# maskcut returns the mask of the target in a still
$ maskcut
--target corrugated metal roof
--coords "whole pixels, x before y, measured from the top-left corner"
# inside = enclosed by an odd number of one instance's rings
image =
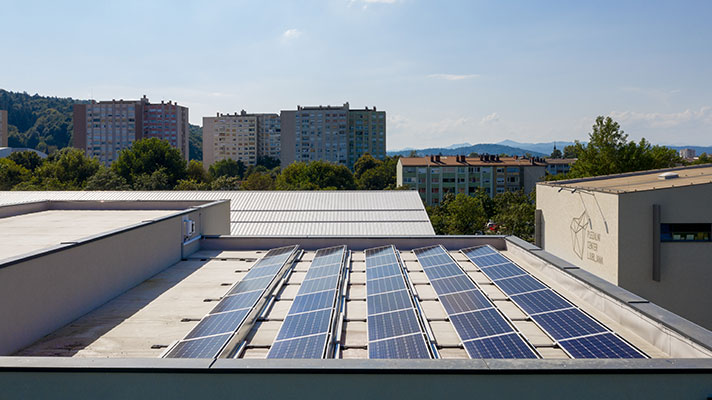
[[[230,200],[232,234],[254,236],[302,236],[325,235],[376,236],[433,235],[434,231],[418,193],[414,191],[23,191],[0,191],[0,205],[45,200],[82,200],[86,201],[115,200],[169,201],[182,200]]]

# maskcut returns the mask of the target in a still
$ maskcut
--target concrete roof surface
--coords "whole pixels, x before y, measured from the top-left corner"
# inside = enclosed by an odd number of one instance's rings
[[[250,236],[296,236],[329,235],[354,236],[433,235],[434,231],[417,191],[396,191],[34,191],[20,192],[14,191],[0,192],[0,205],[45,200],[135,200],[148,201],[171,200],[230,200],[232,234]]]
[[[638,172],[572,180],[545,182],[539,184],[560,187],[574,188],[613,193],[623,193],[671,188],[712,183],[712,165],[707,165],[684,167]],[[662,179],[660,175],[669,172],[677,173],[678,178]]]

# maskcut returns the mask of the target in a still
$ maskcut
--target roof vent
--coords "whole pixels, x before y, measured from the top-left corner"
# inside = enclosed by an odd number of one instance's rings
[[[679,177],[678,173],[674,172],[666,172],[659,175],[658,176],[659,179],[664,180],[679,178]]]

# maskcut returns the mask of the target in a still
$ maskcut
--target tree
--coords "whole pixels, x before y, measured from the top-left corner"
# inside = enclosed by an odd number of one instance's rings
[[[28,179],[30,175],[30,171],[23,166],[19,165],[9,158],[0,158],[0,190],[10,190],[20,183]]]
[[[296,162],[291,164],[282,170],[276,181],[276,188],[279,190],[321,190],[325,189],[346,190],[351,190],[356,188],[354,177],[350,170],[346,167],[342,165],[338,165],[323,161],[313,161],[307,164],[303,162]]]
[[[263,166],[267,169],[270,170],[276,167],[279,167],[281,163],[279,159],[268,156],[258,156],[256,162],[257,166]]]
[[[211,188],[211,184],[207,182],[199,182],[193,179],[181,179],[173,189],[174,190],[187,191],[208,190]]]
[[[371,154],[367,152],[362,155],[354,164],[354,175],[357,180],[363,173],[367,171],[375,168],[379,166],[381,162],[375,159]]]
[[[102,166],[96,173],[87,180],[84,190],[113,190],[117,191],[122,190],[130,190],[131,188],[128,184],[125,179],[117,174],[109,168]]]
[[[174,185],[170,182],[171,178],[164,168],[160,168],[149,174],[145,173],[135,176],[134,178],[133,189],[138,190],[152,191],[159,190],[168,190],[173,189]]]
[[[202,161],[202,127],[190,124],[189,125],[189,160],[195,160]]]
[[[275,181],[273,177],[268,173],[259,172],[255,172],[251,174],[242,182],[241,189],[246,190],[275,190]]]
[[[576,146],[574,145],[568,145],[564,147],[563,158],[567,159],[578,158],[578,151]]]
[[[211,179],[210,175],[206,172],[204,167],[201,161],[194,160],[190,160],[187,166],[186,172],[186,176],[188,180],[194,181],[198,183],[202,183],[209,182]]]
[[[85,156],[84,152],[78,149],[70,148],[65,148],[50,155],[46,161],[40,166],[36,168],[33,184],[43,187],[47,190],[80,190],[84,188],[90,178],[100,170],[101,165],[96,159]]]
[[[243,178],[245,171],[245,165],[241,160],[236,161],[231,159],[223,159],[212,164],[209,168],[209,172],[210,176],[214,179],[222,176]]]
[[[550,156],[550,158],[552,158],[557,159],[562,158],[563,155],[560,149],[554,148]]]
[[[152,190],[145,189],[146,185],[157,186],[168,189],[173,188],[179,180],[186,177],[186,164],[179,151],[167,142],[156,138],[149,138],[136,141],[130,148],[121,151],[118,158],[111,166],[112,170],[127,181],[131,185],[140,190]],[[140,177],[140,184],[136,184]],[[155,172],[159,174],[154,176]]]
[[[534,196],[534,192],[527,194],[521,190],[516,192],[506,192],[497,194],[494,199],[495,213],[492,218],[497,227],[493,234],[514,235],[528,241],[533,242],[534,238],[535,223],[534,218],[536,206]]]
[[[698,158],[689,164],[694,165],[712,163],[712,157],[703,152],[698,157]]]
[[[241,187],[241,182],[240,178],[236,177],[226,176],[222,176],[213,180],[210,184],[210,190],[230,191],[239,190]]]
[[[589,143],[585,145],[577,141],[574,146],[578,161],[572,166],[569,176],[574,178],[614,174],[643,170],[671,167],[680,162],[679,155],[673,150],[660,146],[652,146],[643,138],[638,145],[633,141],[628,142],[628,137],[620,128],[619,124],[608,117],[598,116],[589,136]]]
[[[455,195],[449,193],[444,196],[443,200],[439,205],[426,208],[436,234],[441,235],[466,235],[481,234],[489,218],[482,196],[469,196],[463,193]]]
[[[14,152],[10,154],[7,158],[13,161],[17,164],[22,166],[28,170],[34,172],[36,168],[40,166],[44,161],[36,152],[32,151],[23,151],[19,152]]]

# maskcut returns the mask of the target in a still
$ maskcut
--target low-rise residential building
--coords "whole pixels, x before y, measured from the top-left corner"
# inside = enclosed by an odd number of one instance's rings
[[[85,151],[86,156],[96,158],[105,165],[109,165],[118,158],[119,152],[130,147],[137,140],[148,137],[155,137],[169,142],[174,147],[179,149],[183,158],[188,159],[188,137],[189,133],[188,108],[176,104],[171,101],[153,105],[144,95],[141,100],[127,100],[95,101],[85,104],[75,104],[73,111],[74,132],[73,137],[73,146]]]
[[[423,201],[428,205],[438,205],[446,193],[474,195],[478,189],[483,189],[488,195],[493,196],[498,193],[522,190],[529,192],[535,188],[536,184],[546,173],[546,163],[543,159],[537,158],[503,157],[492,155],[483,155],[476,157],[452,156],[406,157],[400,158],[397,165],[397,186],[406,186],[418,191]]]
[[[550,158],[546,158],[546,171],[549,175],[553,175],[564,174],[569,173],[572,166],[578,159],[566,159]]]
[[[6,110],[0,110],[0,147],[8,147],[8,114]]]
[[[687,148],[679,150],[679,154],[682,159],[689,160],[694,160],[696,156],[696,152],[695,149]]]
[[[709,292],[712,276],[712,209],[708,204],[712,196],[712,164],[561,181],[544,182],[537,185],[536,241],[539,247],[608,281],[660,305],[708,329],[712,328],[712,297]]]

